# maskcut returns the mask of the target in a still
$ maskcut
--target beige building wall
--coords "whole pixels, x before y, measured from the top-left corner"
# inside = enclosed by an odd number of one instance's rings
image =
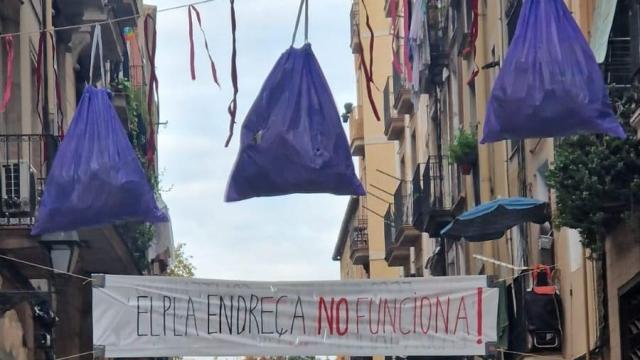
[[[395,159],[396,143],[385,140],[383,120],[377,121],[367,97],[366,85],[363,72],[360,68],[360,59],[357,53],[354,57],[354,67],[357,83],[357,103],[362,109],[364,129],[364,155],[358,159],[363,172],[363,184],[368,193],[372,193],[378,196],[366,195],[367,207],[371,210],[368,215],[369,253],[370,278],[394,278],[400,276],[400,269],[389,267],[385,260],[384,221],[379,215],[384,215],[389,204],[378,198],[391,202],[393,197],[373,187],[380,188],[391,194],[397,185],[396,180],[385,175],[381,171],[391,174],[397,174]],[[385,17],[383,0],[365,0],[369,14],[370,22],[374,33],[373,78],[377,88],[372,86],[373,95],[378,112],[382,118],[383,110],[383,95],[382,90],[387,79],[391,74],[391,37],[389,33],[390,21]],[[372,61],[369,57],[368,46],[370,39],[370,34],[365,24],[365,11],[360,2],[358,17],[362,44],[367,66]]]

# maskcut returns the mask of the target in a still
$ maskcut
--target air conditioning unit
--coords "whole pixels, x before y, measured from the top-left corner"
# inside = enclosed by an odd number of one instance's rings
[[[35,171],[27,160],[14,160],[12,161],[0,162],[1,205],[3,214],[10,216],[32,214],[35,212],[36,200],[36,192]]]

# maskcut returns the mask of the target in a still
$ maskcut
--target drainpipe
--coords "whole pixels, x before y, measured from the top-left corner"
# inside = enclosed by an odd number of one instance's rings
[[[50,138],[51,130],[50,130],[49,107],[49,77],[50,73],[49,68],[54,63],[50,62],[50,58],[49,54],[51,53],[49,33],[43,33],[45,37],[43,52],[43,84],[42,88],[44,93],[43,95],[42,114],[43,122],[41,131],[44,136],[44,143],[46,154],[46,169],[47,175],[53,162],[55,145],[53,139]],[[50,5],[49,7],[50,0],[44,0],[42,3],[42,24],[43,30],[49,29],[52,25],[49,15]]]
[[[491,162],[490,153],[490,145],[487,144],[478,146],[478,171],[480,179],[480,198],[481,202],[485,202],[491,199],[491,175],[490,166]],[[488,76],[485,71],[480,71],[476,80],[476,112],[482,121],[478,121],[478,130],[482,130],[482,126],[484,123],[484,117],[489,96],[490,86]],[[478,39],[476,49],[476,55],[477,61],[482,61],[486,59],[487,37],[487,33],[486,14],[482,6],[480,6],[478,16]],[[481,244],[482,253],[489,254],[493,257],[498,253],[495,244]],[[493,273],[497,272],[497,268],[494,264],[493,269]]]

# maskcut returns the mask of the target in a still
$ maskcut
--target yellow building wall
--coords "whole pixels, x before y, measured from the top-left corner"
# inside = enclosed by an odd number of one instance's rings
[[[375,105],[382,120],[377,121],[367,96],[366,84],[360,66],[360,60],[358,55],[354,55],[354,63],[357,81],[357,93],[358,105],[362,105],[364,129],[365,155],[358,160],[363,164],[365,189],[378,197],[367,195],[366,200],[367,206],[372,212],[368,212],[370,278],[395,278],[400,276],[400,268],[389,267],[385,260],[384,221],[379,215],[384,215],[388,205],[392,200],[392,196],[373,187],[374,186],[392,194],[397,185],[397,181],[381,172],[397,175],[395,159],[396,149],[396,143],[387,141],[384,134],[383,109],[383,91],[385,83],[391,74],[391,37],[389,33],[390,21],[384,14],[384,2],[379,0],[365,0],[369,14],[370,22],[374,32],[373,77],[376,86],[372,86]],[[362,43],[367,66],[371,61],[368,50],[370,37],[369,31],[365,25],[365,15],[364,8],[360,2],[359,13],[359,23]],[[378,199],[381,198],[389,202]]]

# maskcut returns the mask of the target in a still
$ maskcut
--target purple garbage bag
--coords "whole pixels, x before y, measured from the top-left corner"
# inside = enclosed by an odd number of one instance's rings
[[[589,46],[578,26],[562,0],[524,1],[513,41],[509,48],[496,81],[488,104],[481,143],[493,142],[506,139],[517,140],[528,138],[557,137],[588,133],[601,133],[623,138],[625,134],[612,109],[601,71]]]
[[[44,192],[32,231],[32,235],[105,225],[126,220],[152,222],[168,221],[167,217],[157,206],[156,199],[145,174],[110,99],[107,91],[86,85],[84,91],[68,131],[57,152],[46,182]]]
[[[342,127],[337,109],[328,85],[309,43],[300,48],[290,48],[282,54],[265,81],[242,126],[239,153],[228,182],[225,201],[230,202],[256,197],[273,196],[297,193],[330,193],[340,195],[365,195],[364,189],[355,174],[348,142]]]

